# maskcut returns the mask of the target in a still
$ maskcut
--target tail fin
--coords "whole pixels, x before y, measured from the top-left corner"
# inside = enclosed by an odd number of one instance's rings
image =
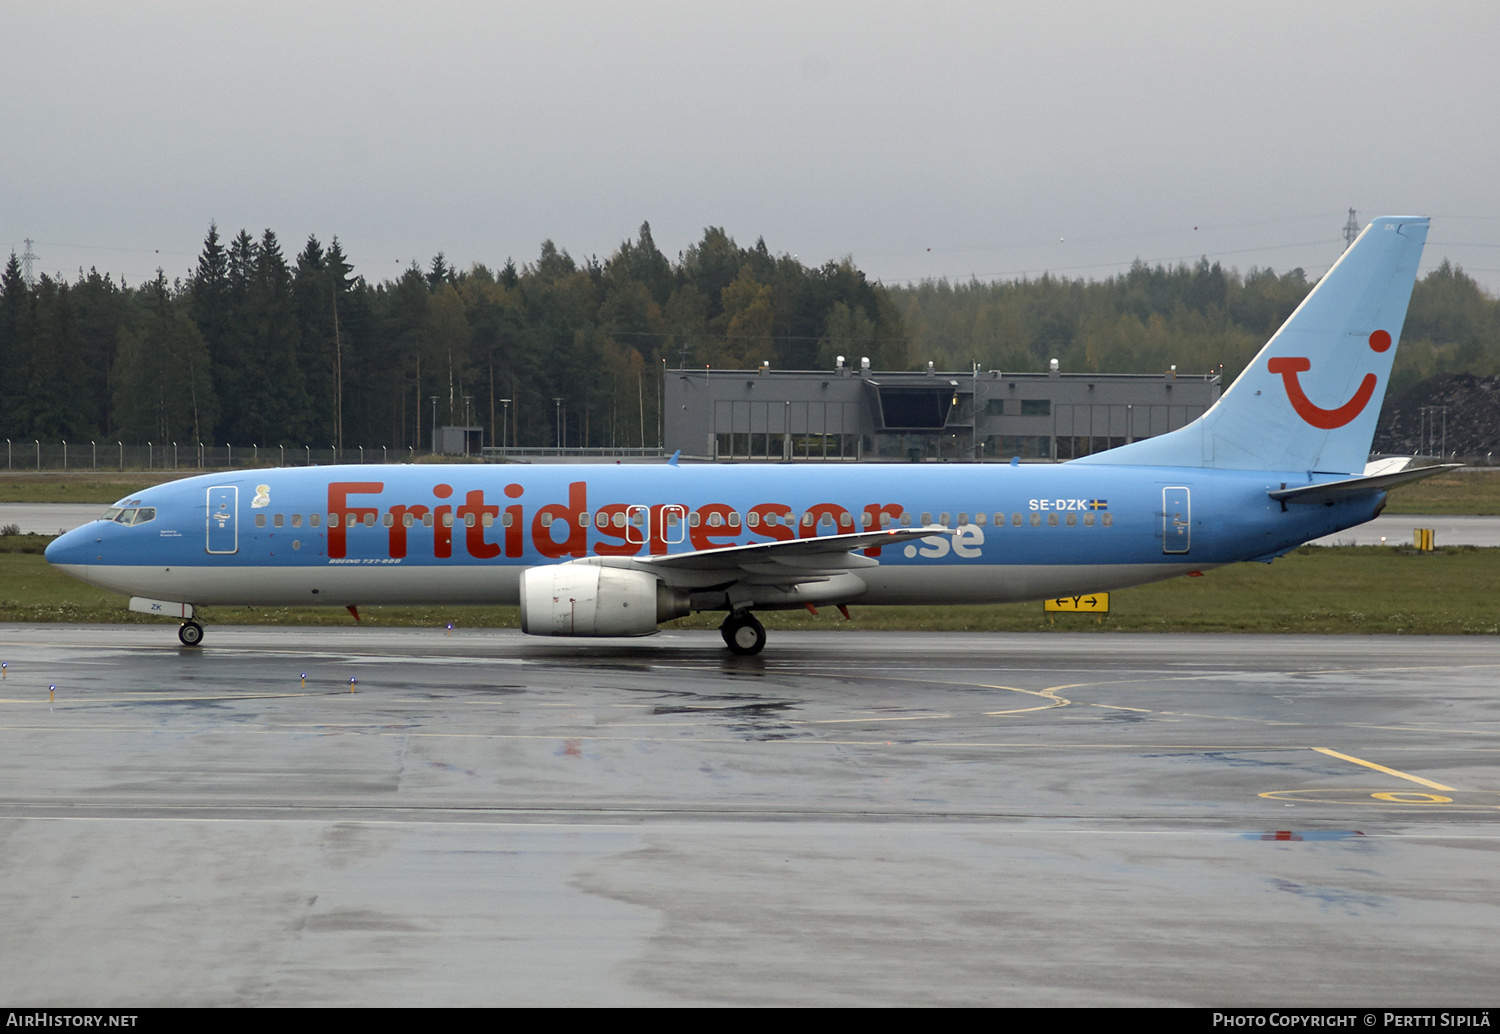
[[[1299,306],[1219,401],[1199,419],[1176,431],[1071,462],[1289,471],[1362,472],[1365,466],[1428,229],[1426,217],[1381,217],[1372,221]]]

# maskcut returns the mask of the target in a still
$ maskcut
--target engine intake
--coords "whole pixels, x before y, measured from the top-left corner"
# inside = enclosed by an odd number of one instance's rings
[[[564,563],[559,565],[529,568],[520,575],[521,628],[524,633],[534,635],[595,637],[614,636],[642,636],[656,633],[658,624],[690,613],[689,594],[669,587],[653,575],[642,572],[609,568],[587,563]]]

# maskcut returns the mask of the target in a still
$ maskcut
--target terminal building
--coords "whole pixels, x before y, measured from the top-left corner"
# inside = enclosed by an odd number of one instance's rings
[[[1062,373],[1055,367],[1048,373],[1008,373],[1000,371],[872,371],[865,360],[857,370],[840,362],[833,371],[810,371],[683,369],[666,371],[663,400],[663,447],[695,459],[765,461],[1008,461],[1013,457],[1035,461],[1061,461],[1101,451],[1180,428],[1207,410],[1221,394],[1218,374],[1134,374]]]

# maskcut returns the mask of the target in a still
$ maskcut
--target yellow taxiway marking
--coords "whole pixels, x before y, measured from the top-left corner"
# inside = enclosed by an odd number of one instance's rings
[[[1417,776],[1406,773],[1372,762],[1361,759],[1326,748],[1311,748],[1323,754],[1356,764],[1390,775],[1405,779],[1428,787],[1434,790],[1456,792],[1454,788]]]

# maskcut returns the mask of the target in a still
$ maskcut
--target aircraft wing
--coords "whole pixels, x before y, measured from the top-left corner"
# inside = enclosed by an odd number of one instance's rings
[[[1353,478],[1319,484],[1272,490],[1267,491],[1270,497],[1285,504],[1320,504],[1331,503],[1346,495],[1385,489],[1431,476],[1460,469],[1463,464],[1442,464],[1419,468],[1410,468],[1391,473]]]
[[[673,571],[771,576],[781,582],[821,580],[837,574],[861,568],[878,566],[880,561],[854,552],[867,548],[893,545],[937,535],[954,535],[956,530],[937,525],[918,528],[887,529],[726,547],[639,559],[635,562],[645,567]]]

